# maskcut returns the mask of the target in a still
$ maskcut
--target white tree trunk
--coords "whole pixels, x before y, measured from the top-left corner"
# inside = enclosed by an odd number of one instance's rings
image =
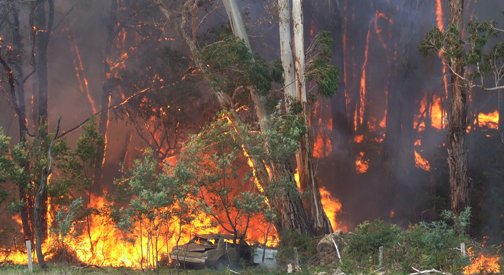
[[[294,39],[294,45],[295,63],[296,67],[295,71],[296,81],[297,97],[299,101],[303,103],[303,105],[307,103],[306,89],[305,72],[305,63],[304,40],[304,35],[303,12],[302,8],[303,4],[303,0],[293,0],[292,11],[293,15]]]
[[[312,145],[311,140],[311,126],[308,119],[310,115],[309,107],[307,99],[305,72],[304,28],[303,17],[303,0],[293,0],[292,5],[294,41],[295,76],[297,100],[301,103],[306,126],[307,130],[306,134],[302,137],[300,144],[300,149],[296,155],[297,170],[298,170],[301,191],[311,194],[305,201],[305,208],[311,220],[312,230],[320,234],[326,234],[332,231],[331,224],[323,209],[321,202],[321,197],[315,173],[311,152]]]
[[[289,108],[293,99],[297,99],[296,85],[296,81],[294,69],[294,64],[292,51],[291,44],[292,43],[291,26],[290,0],[278,0],[279,18],[280,49],[281,54],[281,58],[284,74],[284,89],[286,108],[288,112]]]
[[[252,50],[243,20],[238,6],[235,0],[222,0],[223,4],[228,15],[229,21],[234,35],[239,38],[242,39],[249,50],[252,54]],[[248,87],[250,91],[252,99],[255,104],[255,109],[258,120],[261,130],[265,130],[267,126],[268,116],[266,109],[266,103],[267,99],[263,96],[259,95],[254,87]]]
[[[228,16],[232,30],[234,35],[245,41],[245,43],[251,53],[251,48],[249,40],[241,14],[241,13],[235,0],[222,0],[224,6]]]

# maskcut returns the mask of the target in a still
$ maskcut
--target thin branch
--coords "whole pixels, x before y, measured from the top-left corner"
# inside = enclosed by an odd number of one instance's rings
[[[83,126],[83,125],[96,116],[106,111],[113,110],[114,110],[126,104],[132,99],[147,92],[151,90],[150,88],[146,88],[132,95],[124,100],[120,103],[105,109],[103,109],[93,114],[75,126],[61,133],[62,134],[58,136],[55,138],[59,139],[76,130]]]

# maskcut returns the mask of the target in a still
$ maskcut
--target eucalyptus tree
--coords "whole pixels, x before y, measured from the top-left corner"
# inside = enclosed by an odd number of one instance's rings
[[[425,53],[441,53],[441,57],[449,70],[451,83],[450,104],[448,112],[448,137],[447,146],[452,210],[457,213],[461,212],[465,207],[470,205],[471,183],[472,181],[468,172],[468,153],[466,140],[468,123],[468,100],[469,92],[474,89],[488,92],[504,90],[504,41],[493,38],[502,37],[504,30],[498,28],[494,22],[471,20],[465,30],[464,9],[464,0],[449,0],[449,24],[444,32],[436,28],[427,34],[421,45],[421,50]],[[488,81],[489,77],[493,81]]]

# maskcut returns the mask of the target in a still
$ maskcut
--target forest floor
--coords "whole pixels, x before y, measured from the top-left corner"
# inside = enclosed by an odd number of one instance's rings
[[[145,275],[152,274],[194,275],[215,274],[237,274],[231,271],[227,270],[203,269],[193,269],[179,270],[167,268],[162,268],[155,271],[146,271],[124,268],[102,267],[80,267],[57,264],[50,264],[47,270],[42,270],[37,267],[33,270],[33,274],[50,275],[85,274],[95,274],[130,275],[141,274]],[[28,268],[25,266],[11,265],[13,266],[6,266],[0,267],[0,274],[11,274],[16,275],[25,274],[29,274]],[[282,274],[277,271],[269,271],[258,268],[249,268],[245,269],[241,269],[238,274],[277,274]]]

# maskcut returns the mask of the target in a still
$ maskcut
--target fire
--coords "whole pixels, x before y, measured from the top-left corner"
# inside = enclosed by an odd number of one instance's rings
[[[331,151],[332,151],[332,146],[331,141],[329,137],[325,137],[320,131],[315,138],[313,153],[313,157],[316,158],[328,157],[329,156]]]
[[[499,118],[499,114],[498,110],[493,111],[495,112],[489,113],[479,113],[478,116],[478,126],[481,127],[485,127],[491,129],[498,129]]]
[[[364,135],[356,135],[354,138],[354,142],[357,143],[362,143],[364,140]]]
[[[420,107],[418,112],[415,116],[413,128],[416,129],[417,129],[418,133],[423,133],[425,130],[425,117],[427,106],[427,95],[424,95],[421,102],[420,103]]]
[[[471,259],[471,264],[464,268],[464,274],[468,275],[471,274],[496,274],[500,273],[500,263],[499,265],[500,257],[498,256],[490,256],[482,254],[481,253],[478,257],[474,257],[474,252],[470,249],[468,249],[468,253]]]
[[[438,29],[442,32],[444,32],[444,16],[442,2],[441,0],[436,0],[436,22]],[[445,94],[445,98],[448,98],[448,82],[447,67],[446,62],[443,58],[441,50],[438,54],[442,61],[443,86],[444,88]]]
[[[296,183],[296,185],[299,191],[301,189],[300,178],[299,171],[298,173],[297,167],[294,174],[294,179]]]
[[[429,161],[424,158],[415,150],[414,152],[415,158],[415,166],[427,172],[430,172],[431,167]]]
[[[75,56],[74,58],[74,62],[75,76],[79,83],[80,91],[86,94],[89,103],[93,112],[96,113],[97,111],[96,105],[90,91],[89,86],[89,82],[87,78],[84,73],[84,67],[80,50],[73,34],[68,28],[67,30],[70,44],[72,51]]]
[[[355,164],[356,173],[359,174],[366,174],[369,168],[369,161],[366,157],[364,152],[359,152],[358,156],[356,157]]]
[[[444,17],[443,13],[442,0],[436,0],[436,20],[437,26],[441,32],[444,32]]]
[[[394,219],[396,214],[394,209],[391,209],[389,212],[389,217],[390,219]]]
[[[366,105],[367,89],[367,68],[369,53],[369,49],[371,30],[371,26],[369,26],[366,38],[366,41],[364,55],[364,61],[362,65],[361,71],[360,88],[360,102],[358,116],[358,124],[361,125],[363,124],[365,112]]]
[[[433,103],[431,107],[431,113],[432,127],[438,130],[442,130],[444,127],[444,121],[445,115],[443,111],[441,100],[441,97],[435,96],[433,100]]]
[[[107,115],[107,119],[105,123],[105,128],[103,136],[104,137],[103,152],[103,156],[101,165],[102,167],[103,168],[106,162],[106,158],[108,143],[108,131],[110,123],[110,112],[111,104],[112,98],[111,100],[111,95],[109,95],[107,101],[107,111],[106,109]]]
[[[375,15],[374,22],[374,26],[375,32],[378,38],[382,45],[385,49],[388,48],[387,39],[388,41],[389,37],[384,38],[382,34],[383,30],[379,22],[384,21],[391,25],[392,24],[394,23],[392,19],[382,12],[378,11],[377,10]]]
[[[324,187],[321,187],[319,190],[321,196],[321,200],[322,206],[331,223],[332,228],[335,232],[338,228],[339,230],[341,226],[337,221],[337,216],[342,210],[342,205],[340,201],[332,196],[330,192]]]
[[[152,222],[145,218],[139,221],[135,222],[133,231],[128,233],[124,232],[117,228],[108,215],[96,214],[91,215],[86,226],[89,231],[77,236],[75,229],[70,232],[71,237],[60,240],[58,236],[51,234],[43,246],[46,259],[50,259],[55,256],[53,249],[62,243],[70,250],[74,251],[78,261],[91,265],[103,266],[139,268],[153,266],[161,259],[162,255],[167,255],[177,244],[177,239],[179,245],[187,243],[195,234],[226,233],[222,228],[216,227],[212,217],[200,211],[193,218],[191,223],[183,226],[181,231],[179,226],[180,222],[176,217],[172,218],[159,232],[156,240],[148,238],[147,231],[152,229]],[[248,241],[264,243],[266,237],[260,229],[266,228],[266,222],[255,219],[251,222],[247,237]],[[0,257],[6,261],[15,264],[26,264],[27,258],[25,251],[4,251],[0,253]],[[110,203],[103,197],[91,196],[88,206],[100,213],[106,213]],[[278,243],[278,235],[272,225],[268,235],[267,245],[274,246]],[[18,216],[13,217],[21,226]]]

